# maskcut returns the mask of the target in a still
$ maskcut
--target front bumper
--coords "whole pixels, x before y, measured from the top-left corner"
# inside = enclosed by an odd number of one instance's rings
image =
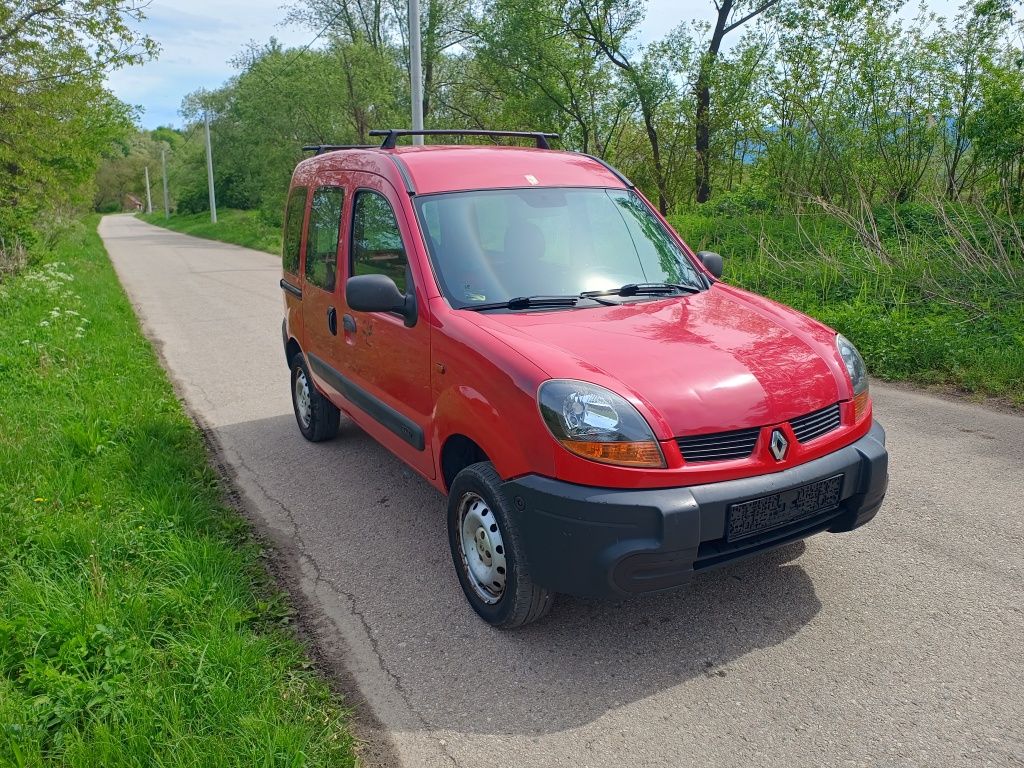
[[[695,573],[825,531],[847,532],[869,521],[880,508],[888,483],[884,430],[876,421],[865,437],[833,453],[799,466],[772,474],[691,487],[652,490],[610,489],[580,486],[530,474],[503,484],[514,506],[522,551],[534,581],[557,592],[583,596],[623,596],[668,589],[682,584]],[[733,504],[789,491],[842,474],[838,505],[806,518],[730,542],[726,536],[728,509]]]

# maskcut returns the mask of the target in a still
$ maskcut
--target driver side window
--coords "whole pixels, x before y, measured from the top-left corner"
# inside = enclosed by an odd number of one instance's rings
[[[356,193],[353,208],[352,239],[352,275],[382,274],[391,278],[403,294],[407,289],[407,258],[399,227],[393,209],[385,197],[375,191],[361,190]]]

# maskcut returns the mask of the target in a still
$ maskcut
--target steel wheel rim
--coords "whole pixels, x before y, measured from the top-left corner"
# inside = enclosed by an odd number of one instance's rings
[[[507,580],[507,563],[505,546],[496,520],[486,501],[478,494],[470,492],[465,494],[460,502],[458,520],[458,541],[464,573],[477,596],[487,604],[495,604],[503,597]]]
[[[294,397],[296,412],[303,428],[309,428],[311,420],[311,400],[309,386],[304,371],[297,369],[294,381]]]

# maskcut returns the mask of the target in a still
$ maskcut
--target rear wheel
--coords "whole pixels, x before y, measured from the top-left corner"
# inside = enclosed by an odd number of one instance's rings
[[[305,438],[313,443],[331,439],[336,436],[340,421],[340,413],[337,407],[317,391],[312,382],[303,354],[298,352],[292,359],[291,368],[291,389],[293,406],[298,427]]]
[[[499,476],[490,462],[481,462],[465,468],[456,476],[451,486],[448,504],[448,531],[453,560],[463,591],[474,610],[487,622],[498,628],[509,629],[528,624],[545,616],[552,606],[554,593],[533,583],[520,544],[515,522]]]

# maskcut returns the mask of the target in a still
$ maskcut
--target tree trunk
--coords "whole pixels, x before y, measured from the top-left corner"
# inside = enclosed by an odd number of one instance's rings
[[[666,179],[661,156],[659,137],[655,126],[653,113],[646,99],[641,98],[641,109],[649,142],[651,147],[653,164],[655,173],[655,179],[658,191],[658,205],[661,215],[667,215],[669,211],[669,203]],[[638,88],[638,94],[642,91]]]
[[[717,19],[707,52],[702,59],[698,76],[696,90],[695,141],[695,160],[696,176],[695,181],[696,203],[708,202],[711,193],[710,180],[710,160],[709,155],[711,139],[710,112],[711,103],[710,82],[712,66],[719,53],[722,41],[728,29],[728,19],[733,7],[733,0],[723,0],[718,9]]]

